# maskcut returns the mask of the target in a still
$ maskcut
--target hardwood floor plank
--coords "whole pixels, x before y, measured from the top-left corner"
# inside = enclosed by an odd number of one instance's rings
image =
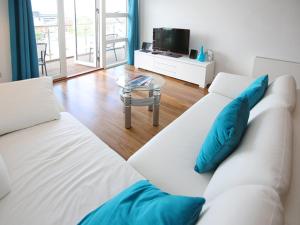
[[[100,138],[123,157],[127,159],[161,130],[167,126],[200,99],[207,94],[207,90],[191,84],[168,77],[163,76],[166,82],[161,92],[160,124],[157,128],[152,126],[152,112],[148,112],[147,107],[132,107],[132,129],[125,129],[124,124],[123,104],[120,99],[119,92],[120,89],[116,83],[117,77],[126,74],[136,75],[139,74],[150,74],[153,76],[161,76],[157,74],[142,70],[138,70],[133,67],[126,65],[106,70],[98,71],[82,76],[54,83],[54,92],[64,106],[66,110],[74,116],[96,134]],[[144,92],[138,92],[134,94],[137,97],[142,97],[148,94]]]

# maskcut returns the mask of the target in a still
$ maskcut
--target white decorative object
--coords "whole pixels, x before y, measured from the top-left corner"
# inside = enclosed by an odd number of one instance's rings
[[[138,50],[135,53],[135,67],[151,71],[157,73],[172,77],[177,79],[185,81],[199,85],[199,87],[204,88],[213,81],[214,77],[214,69],[215,63],[214,61],[208,62],[200,62],[194,59],[190,59],[190,58],[186,56],[178,58],[167,56],[161,55],[142,52]]]

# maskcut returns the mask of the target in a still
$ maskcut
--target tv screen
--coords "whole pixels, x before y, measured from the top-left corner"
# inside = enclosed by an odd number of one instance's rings
[[[168,51],[181,54],[189,54],[189,46],[190,34],[190,30],[184,29],[163,28],[154,28],[153,31],[153,50],[166,51]]]

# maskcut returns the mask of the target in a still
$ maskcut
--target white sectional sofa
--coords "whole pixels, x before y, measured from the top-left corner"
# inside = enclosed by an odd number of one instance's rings
[[[267,225],[284,224],[299,224],[300,219],[298,211],[300,207],[299,180],[300,174],[298,174],[300,157],[299,148],[299,132],[300,98],[296,88],[295,80],[291,77],[287,76],[280,77],[270,85],[264,97],[251,111],[247,130],[237,150],[221,164],[213,174],[198,174],[193,169],[201,146],[213,122],[218,114],[232,99],[236,97],[252,82],[253,78],[230,74],[220,73],[216,78],[209,90],[209,94],[203,98],[169,126],[152,139],[128,160],[131,165],[145,177],[162,189],[173,194],[193,196],[204,196],[207,200],[206,209],[198,224],[263,224]],[[245,199],[253,190],[254,194],[249,200]],[[227,202],[220,203],[221,199],[227,199]],[[265,188],[264,194],[261,193],[261,188]],[[292,173],[293,159],[294,159],[294,169]],[[263,194],[265,198],[257,197]],[[250,210],[256,208],[256,212]]]
[[[248,129],[238,149],[218,167],[214,173],[206,174],[199,174],[194,171],[195,161],[205,137],[218,113],[251,82],[251,78],[227,74],[219,74],[210,88],[209,93],[174,122],[156,136],[126,162],[111,149],[69,114],[65,112],[58,113],[60,117],[35,124],[29,127],[0,135],[0,152],[6,164],[11,182],[11,191],[0,202],[0,225],[63,225],[76,224],[89,212],[138,180],[147,179],[164,191],[176,194],[191,196],[203,196],[208,200],[197,224],[204,225],[211,224],[230,225],[234,224],[245,225],[278,225],[283,224],[294,225],[299,224],[300,216],[298,212],[300,208],[299,177],[299,163],[300,155],[298,151],[300,145],[298,136],[300,129],[300,96],[296,98],[296,89],[292,79],[285,77],[278,80],[270,86],[264,98],[251,112]],[[31,84],[33,89],[39,84]],[[48,94],[53,94],[49,87]]]

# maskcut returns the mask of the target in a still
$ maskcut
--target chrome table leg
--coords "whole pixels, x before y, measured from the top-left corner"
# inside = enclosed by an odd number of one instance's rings
[[[159,126],[159,113],[160,103],[160,99],[161,95],[160,94],[160,90],[155,90],[153,94],[154,96],[153,113],[153,126]]]
[[[125,128],[127,129],[131,128],[131,94],[129,93],[124,93],[124,103],[125,119]]]

